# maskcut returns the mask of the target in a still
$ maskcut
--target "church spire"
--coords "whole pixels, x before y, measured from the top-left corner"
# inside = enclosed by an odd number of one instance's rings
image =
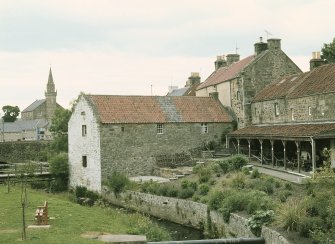
[[[50,67],[49,71],[49,75],[47,85],[47,93],[54,93],[55,91],[55,85],[53,79],[51,67]]]

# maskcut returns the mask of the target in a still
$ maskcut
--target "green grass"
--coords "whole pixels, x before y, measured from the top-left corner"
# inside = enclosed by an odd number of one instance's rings
[[[43,205],[44,201],[48,201],[50,222],[51,229],[27,229],[27,243],[96,243],[100,241],[85,239],[79,236],[86,232],[102,232],[116,234],[126,234],[130,233],[143,234],[147,232],[152,232],[153,227],[157,231],[153,234],[154,238],[158,236],[168,238],[167,234],[152,223],[150,219],[138,213],[128,213],[124,211],[110,208],[92,207],[85,207],[69,201],[67,194],[51,194],[27,188],[28,201],[28,205],[26,209],[26,221],[27,225],[34,224],[34,214],[37,206]],[[22,224],[21,191],[20,186],[12,187],[10,193],[7,193],[7,189],[4,185],[0,185],[0,243],[12,243],[21,242]]]

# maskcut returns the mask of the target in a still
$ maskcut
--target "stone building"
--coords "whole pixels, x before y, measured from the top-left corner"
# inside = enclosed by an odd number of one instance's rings
[[[260,42],[254,44],[255,54],[249,56],[241,60],[239,54],[229,54],[226,56],[218,56],[215,62],[215,71],[202,83],[197,87],[196,96],[211,96],[218,97],[224,106],[231,107],[236,116],[238,128],[242,128],[251,124],[251,100],[267,85],[278,78],[288,75],[302,73],[299,68],[281,49],[281,39],[269,39],[264,43],[261,38]]]
[[[195,96],[196,94],[196,89],[199,84],[200,84],[201,80],[200,76],[198,72],[192,72],[191,75],[186,82],[186,83],[185,87],[181,88],[176,87],[174,86],[170,86],[169,89],[167,96]]]
[[[51,68],[50,67],[48,80],[47,84],[47,88],[45,92],[45,99],[36,100],[21,112],[21,120],[25,120],[46,119],[47,121],[51,122],[52,116],[53,118],[54,113],[57,108],[63,108],[56,102],[57,93],[53,79]]]
[[[123,172],[131,176],[152,174],[156,167],[156,158],[161,155],[189,152],[210,141],[220,141],[223,134],[232,130],[231,117],[227,110],[216,100],[212,98],[202,98],[190,96],[177,97],[157,96],[121,96],[99,95],[81,95],[68,124],[69,141],[70,185],[73,187],[77,185],[83,185],[92,190],[101,191],[102,182],[115,170]]]
[[[260,152],[261,162],[267,162],[262,159],[268,157],[268,162],[272,165],[282,164],[285,168],[289,167],[295,168],[299,173],[302,169],[306,171],[313,170],[322,165],[324,159],[323,148],[333,149],[331,157],[333,167],[335,167],[335,64],[328,64],[322,65],[324,60],[320,60],[318,53],[311,61],[311,71],[304,73],[285,77],[277,80],[269,85],[257,94],[252,101],[251,107],[252,113],[252,125],[248,127],[232,132],[229,136],[239,151],[245,150],[245,154],[253,154],[253,150]]]
[[[56,101],[57,93],[53,79],[51,68],[50,67],[49,74],[45,95],[45,99],[37,100],[30,105],[21,112],[21,119],[18,119],[14,122],[6,122],[0,121],[0,125],[1,141],[5,141],[44,140],[52,140],[52,135],[49,130],[51,123],[52,118],[57,108],[62,108]]]

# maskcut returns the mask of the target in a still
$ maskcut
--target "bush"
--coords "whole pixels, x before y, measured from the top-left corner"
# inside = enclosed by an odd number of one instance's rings
[[[246,177],[243,173],[239,173],[235,175],[234,175],[232,179],[231,180],[231,186],[234,188],[239,189],[243,189],[245,187],[246,183]]]
[[[200,195],[206,195],[209,191],[209,186],[205,184],[201,184],[199,187],[199,190],[198,191]]]
[[[184,199],[190,198],[194,195],[195,191],[193,189],[187,188],[188,189],[183,189],[179,192],[178,196],[179,198]]]
[[[211,172],[209,168],[203,167],[203,168],[199,170],[197,174],[198,174],[199,178],[199,182],[202,183],[208,182],[211,176]]]
[[[279,198],[282,203],[286,202],[287,198],[292,195],[291,191],[285,190],[281,192],[280,191],[278,198],[279,196]]]
[[[272,181],[268,181],[268,180],[264,182],[262,188],[264,191],[265,192],[269,195],[273,194],[274,190],[274,183]]]
[[[260,177],[260,173],[259,173],[258,169],[253,169],[251,174],[251,178],[253,179],[258,178]]]
[[[288,182],[286,182],[284,186],[285,189],[291,191],[293,190],[292,184]]]
[[[75,191],[75,193],[74,191],[76,197],[78,198],[83,197],[85,197],[87,192],[87,188],[84,186],[76,186]]]
[[[244,168],[243,166],[242,171],[245,175],[249,175],[250,173],[249,168],[245,167]]]
[[[117,171],[113,171],[111,176],[108,177],[108,186],[114,193],[116,197],[123,191],[125,191],[124,190],[128,183],[129,185],[129,180],[127,176]]]
[[[228,160],[222,160],[224,161],[219,161],[218,164],[220,167],[223,173],[225,174],[229,172],[229,164]]]
[[[313,232],[315,230],[322,227],[323,223],[323,220],[319,217],[306,217],[302,219],[301,220],[299,224],[298,223],[297,229],[299,232],[300,236],[307,238],[311,237],[310,236]]]
[[[67,153],[60,153],[50,159],[49,166],[50,172],[55,179],[56,180],[51,183],[51,190],[54,192],[58,192],[67,190],[68,186],[69,170],[68,157]]]
[[[259,237],[261,234],[261,230],[263,225],[271,223],[273,220],[274,214],[273,210],[268,210],[266,211],[258,211],[253,214],[248,220],[248,224],[251,230],[255,235]]]
[[[181,187],[184,189],[188,188],[190,182],[187,180],[183,180],[181,183]]]
[[[229,161],[229,166],[231,170],[240,170],[243,166],[247,165],[248,161],[248,160],[245,156],[241,155],[235,155],[233,156],[228,159]]]
[[[290,199],[285,203],[280,206],[277,213],[276,220],[277,225],[289,231],[296,231],[299,223],[306,217],[306,205],[304,201],[300,201],[296,199]]]
[[[209,198],[208,205],[211,210],[217,210],[221,207],[224,197],[224,196],[223,192],[217,191],[212,192],[209,196]]]
[[[198,186],[197,182],[195,182],[191,181],[190,183],[189,181],[189,187],[195,191],[197,190]]]
[[[236,211],[241,211],[245,210],[246,206],[247,199],[245,194],[241,192],[233,192],[233,194],[226,194],[227,196],[224,200],[224,202],[221,208],[220,207],[220,211],[223,215],[224,220],[227,222],[229,221],[230,213]]]

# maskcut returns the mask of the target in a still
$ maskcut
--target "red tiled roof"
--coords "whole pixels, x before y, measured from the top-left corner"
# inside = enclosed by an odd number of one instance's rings
[[[335,92],[335,64],[327,64],[329,65],[324,65],[305,73],[291,76],[281,79],[275,81],[258,93],[252,101],[256,102],[275,99],[283,97],[291,98],[295,98],[310,95],[324,93]]]
[[[239,72],[243,70],[244,66],[245,67],[255,59],[255,58],[254,54],[250,56],[245,58],[237,62],[230,65],[231,66],[222,67],[215,71],[202,83],[197,87],[197,90],[203,89],[203,88],[221,83],[232,79],[236,77]]]
[[[326,133],[330,136],[335,136],[335,123],[325,123],[321,124],[299,124],[277,125],[267,125],[265,126],[261,125],[255,126],[251,126],[240,129],[233,132],[229,133],[229,136],[236,137],[244,137],[249,138],[247,137],[270,138],[278,137],[285,138],[289,138],[308,137],[321,136]],[[332,131],[334,133],[328,133]]]
[[[162,123],[185,122],[231,122],[231,118],[227,110],[215,99],[207,97],[194,97],[190,96],[180,97],[146,96],[126,96],[104,95],[84,95],[93,106],[98,115],[101,122],[104,123]]]

